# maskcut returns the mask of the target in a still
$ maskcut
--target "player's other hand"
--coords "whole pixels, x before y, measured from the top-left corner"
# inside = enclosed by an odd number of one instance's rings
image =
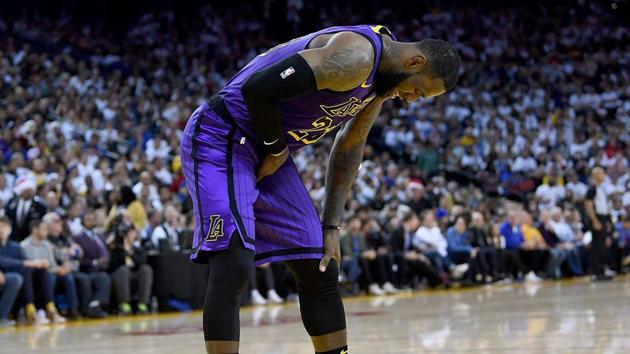
[[[325,272],[331,260],[333,259],[337,262],[337,267],[340,267],[341,254],[340,247],[340,238],[339,240],[340,231],[327,229],[323,231],[324,235],[324,255],[320,262],[319,267],[320,272]]]
[[[285,162],[289,156],[289,150],[287,146],[283,151],[276,155],[272,154],[267,154],[263,159],[258,169],[256,174],[257,182],[266,177],[275,173]]]

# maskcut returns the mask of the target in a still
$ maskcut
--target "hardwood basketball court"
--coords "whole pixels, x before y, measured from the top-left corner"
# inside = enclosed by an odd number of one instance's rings
[[[591,283],[586,278],[570,281],[485,286],[480,288],[440,291],[422,291],[381,298],[365,297],[346,299],[351,353],[362,354],[391,353],[630,353],[630,276],[606,283]],[[204,354],[200,312],[183,314],[165,314],[123,318],[114,317],[104,320],[86,320],[61,326],[25,327],[0,330],[0,353],[12,354],[41,353],[89,354],[114,353],[118,354],[181,353]],[[297,304],[291,303],[286,305],[243,309],[241,316],[242,328],[241,353],[290,354],[312,353],[308,338],[301,324]]]

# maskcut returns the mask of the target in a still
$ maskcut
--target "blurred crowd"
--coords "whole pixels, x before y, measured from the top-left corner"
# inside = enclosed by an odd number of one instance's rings
[[[347,205],[342,240],[342,283],[346,294],[368,293],[380,295],[418,286],[449,287],[453,285],[548,279],[589,274],[605,277],[625,270],[630,256],[630,29],[619,13],[604,3],[582,1],[530,2],[526,5],[436,3],[432,1],[405,3],[405,11],[353,1],[344,3],[291,0],[234,5],[205,5],[189,13],[166,10],[149,12],[122,23],[87,20],[62,11],[55,17],[29,13],[18,16],[0,15],[0,318],[0,324],[13,325],[8,318],[23,315],[28,323],[63,322],[65,317],[102,317],[113,311],[123,315],[149,312],[154,271],[146,264],[149,253],[186,252],[191,246],[192,203],[183,181],[179,151],[181,131],[192,111],[219,89],[254,56],[281,41],[333,24],[384,23],[401,41],[430,37],[447,39],[459,49],[464,64],[458,86],[443,96],[410,104],[388,101],[369,138],[364,159]],[[301,150],[293,157],[318,208],[324,197],[324,176],[331,139]],[[281,265],[261,267],[248,292],[254,304],[280,303],[292,290],[273,278]],[[597,229],[591,212],[609,217]]]

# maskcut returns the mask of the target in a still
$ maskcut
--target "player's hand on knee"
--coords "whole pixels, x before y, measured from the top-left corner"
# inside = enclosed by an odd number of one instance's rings
[[[338,268],[340,265],[341,253],[340,249],[339,230],[324,230],[324,255],[320,262],[319,267],[320,272],[325,272],[331,260],[334,259],[336,262]]]
[[[289,155],[289,150],[287,146],[281,152],[277,154],[273,154],[269,153],[263,159],[258,169],[256,174],[257,182],[266,177],[275,173],[286,161]]]

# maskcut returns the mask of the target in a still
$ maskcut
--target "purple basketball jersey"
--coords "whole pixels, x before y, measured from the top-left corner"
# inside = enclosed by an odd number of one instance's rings
[[[320,90],[283,103],[281,107],[282,117],[282,123],[289,148],[293,151],[306,145],[315,143],[328,134],[335,131],[352,118],[374,98],[373,79],[381,59],[382,43],[381,33],[385,30],[391,35],[383,26],[357,25],[359,26],[346,26],[332,27],[300,37],[279,45],[259,55],[233,77],[227,85],[219,93],[223,98],[230,113],[234,118],[238,126],[249,136],[256,138],[250,125],[250,118],[241,93],[241,87],[249,76],[307,48],[311,40],[319,35],[349,31],[361,34],[372,43],[375,53],[374,66],[367,80],[358,87],[349,91],[339,92],[328,90]]]
[[[346,31],[357,32],[371,41],[375,52],[374,68],[365,82],[355,89],[343,92],[322,90],[282,103],[282,123],[290,149],[295,150],[318,141],[326,135],[335,131],[354,116],[374,98],[373,78],[381,59],[382,42],[381,33],[391,34],[382,26],[362,26],[333,27],[301,37],[280,45],[258,56],[236,75],[219,94],[223,99],[214,98],[197,109],[190,118],[183,133],[181,149],[182,163],[187,185],[192,197],[195,220],[194,253],[191,257],[195,262],[206,263],[209,253],[227,249],[234,235],[238,235],[245,247],[255,251],[256,263],[304,259],[320,259],[324,253],[323,234],[319,216],[291,158],[272,175],[257,182],[256,171],[261,158],[256,137],[251,128],[250,119],[240,88],[250,75],[307,48],[309,42],[318,35]]]

